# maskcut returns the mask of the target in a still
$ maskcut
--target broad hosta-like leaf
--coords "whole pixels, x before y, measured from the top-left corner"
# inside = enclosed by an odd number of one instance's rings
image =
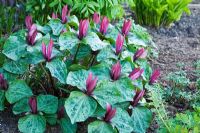
[[[117,108],[116,114],[115,115],[113,119],[111,119],[112,124],[118,129],[119,133],[131,133],[133,130],[131,123],[132,122],[130,117],[128,113],[124,110],[120,109],[122,108]]]
[[[61,32],[63,30],[64,26],[59,19],[51,19],[48,24],[51,28],[53,32],[53,36],[54,35],[58,36]]]
[[[27,116],[20,118],[18,122],[18,127],[20,131],[20,132],[27,133],[44,133],[44,132],[46,128],[46,121],[44,117],[40,115],[27,115]]]
[[[76,133],[77,128],[77,124],[71,124],[71,122],[69,118],[63,118],[61,119],[60,119],[58,123],[59,123],[63,133]]]
[[[124,78],[119,80],[118,80],[114,82],[108,81],[102,81],[102,82],[98,84],[93,93],[95,97],[101,106],[105,107],[107,102],[108,102],[108,98],[110,104],[114,104],[128,101],[132,101],[132,99],[134,96],[134,92],[133,90],[134,88],[130,79],[128,78]]]
[[[147,128],[149,128],[150,124],[152,120],[152,113],[148,108],[144,107],[136,107],[132,109],[132,113],[131,117],[132,121],[132,125],[134,132],[139,133],[145,133]]]
[[[70,97],[66,100],[65,104],[65,108],[68,115],[69,116],[72,123],[72,124],[76,122],[80,122],[84,121],[91,116],[92,116],[96,109],[97,105],[96,101],[91,97],[88,96],[81,92],[76,91],[72,91],[74,92],[71,92]]]
[[[27,98],[24,98],[15,103],[15,105],[14,105],[12,110],[15,115],[26,112],[29,112],[31,110],[29,104],[28,105],[29,100],[28,96]]]
[[[19,80],[15,80],[17,81],[14,81],[9,84],[9,88],[8,89],[6,92],[6,99],[7,99],[10,104],[11,102],[11,104],[16,102],[23,98],[32,96],[33,95],[32,91],[29,87],[25,82],[26,81]]]
[[[5,43],[3,49],[3,51],[2,51],[4,55],[5,55],[9,58],[16,61],[17,60],[21,58],[26,52],[26,46],[28,45],[23,37],[22,37],[18,35],[19,36],[15,35],[17,36],[10,36]]]
[[[85,70],[78,70],[80,71],[69,72],[68,76],[67,77],[67,84],[72,85],[70,86],[75,86],[80,89],[80,90],[85,91],[86,85],[86,80],[88,76],[89,72]]]
[[[5,91],[4,90],[0,90],[0,111],[3,111],[5,106],[4,107],[5,97]]]
[[[88,126],[88,133],[116,133],[118,132],[114,129],[113,128],[111,125],[103,121],[97,121],[90,123]]]
[[[52,95],[39,95],[37,98],[37,103],[38,111],[41,111],[47,114],[51,114],[56,113],[58,106],[58,98]]]
[[[85,38],[84,40],[86,44],[90,45],[91,49],[94,51],[100,50],[107,46],[108,44],[109,46],[109,43],[104,41],[100,40],[97,34],[93,32],[92,32],[88,33],[88,34]]]
[[[59,40],[60,51],[61,50],[67,50],[65,49],[70,50],[80,43],[80,42],[76,34],[72,32],[65,32],[65,33],[60,35]]]
[[[37,64],[46,60],[44,58],[41,51],[35,51],[33,52],[26,53],[28,54],[25,56],[25,61],[26,59],[27,63],[32,64]]]
[[[47,63],[46,66],[50,71],[52,76],[58,79],[61,83],[65,84],[66,83],[67,75],[67,68],[64,62],[59,59],[54,59],[56,60],[52,60],[52,61]]]
[[[28,64],[24,61],[20,60],[18,61],[11,61],[4,63],[3,68],[5,70],[11,73],[16,74],[23,74],[28,68]]]

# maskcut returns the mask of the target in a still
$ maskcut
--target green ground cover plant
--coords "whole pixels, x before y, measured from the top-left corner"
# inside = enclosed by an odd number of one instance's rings
[[[25,20],[26,29],[23,29],[11,34],[4,44],[2,53],[5,57],[0,69],[0,110],[3,111],[8,103],[12,105],[12,112],[16,115],[21,116],[18,122],[18,127],[21,132],[38,133],[45,132],[47,124],[52,125],[59,124],[63,132],[75,133],[77,129],[77,123],[84,122],[88,119],[92,120],[88,127],[88,133],[104,132],[109,133],[117,132],[121,133],[128,132],[146,132],[150,125],[153,117],[152,112],[153,107],[148,100],[148,96],[152,91],[152,89],[158,85],[156,82],[160,74],[159,70],[152,70],[147,60],[149,57],[154,55],[155,46],[151,37],[144,28],[135,24],[133,20],[127,19],[121,21],[115,25],[111,25],[108,18],[95,13],[92,19],[83,19],[79,20],[75,15],[69,16],[66,10],[66,5],[62,10],[61,17],[55,15],[44,25],[35,24],[31,16],[27,16]]]
[[[138,23],[142,25],[157,26],[155,27],[164,26],[168,26],[172,23],[176,21],[179,21],[181,17],[184,12],[188,14],[190,14],[190,11],[188,7],[189,3],[193,2],[191,1],[193,0],[132,0],[130,4],[132,8],[136,15]]]

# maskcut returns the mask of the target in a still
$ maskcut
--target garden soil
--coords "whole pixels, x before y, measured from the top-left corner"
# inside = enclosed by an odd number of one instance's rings
[[[195,69],[193,64],[198,60],[200,60],[200,8],[195,8],[197,9],[191,9],[192,14],[190,16],[184,15],[181,20],[182,21],[177,22],[169,28],[162,28],[158,29],[152,28],[147,28],[150,34],[152,35],[155,42],[156,43],[159,50],[159,55],[157,59],[151,60],[151,63],[154,69],[159,68],[161,71],[162,76],[161,77],[162,81],[163,81],[165,76],[169,73],[178,70],[177,63],[184,63],[185,67],[184,69],[190,74],[191,71]],[[11,111],[11,107],[10,107],[3,112],[0,112],[0,133],[18,133],[17,124],[19,117],[13,115]],[[87,126],[81,123],[79,124],[78,125],[78,133],[86,133],[87,131]],[[60,133],[60,131],[58,127],[50,127],[52,128],[48,128],[47,133]],[[196,0],[195,3],[199,2],[200,0]]]

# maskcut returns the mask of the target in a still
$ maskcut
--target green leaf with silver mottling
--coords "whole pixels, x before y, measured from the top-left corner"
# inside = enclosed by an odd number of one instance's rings
[[[15,115],[20,114],[22,113],[31,111],[30,107],[28,103],[29,101],[29,97],[25,97],[27,98],[24,98],[15,103],[12,109],[12,110]]]
[[[17,61],[12,61],[11,59],[11,61],[4,63],[3,68],[5,70],[11,73],[16,74],[22,74],[28,70],[28,65],[25,61],[21,60]]]
[[[79,22],[78,18],[74,15],[68,17],[68,23],[67,21],[68,25],[72,26],[76,28],[78,28],[79,24]]]
[[[51,19],[48,24],[51,28],[53,32],[53,35],[58,36],[61,32],[63,30],[64,26],[59,19]]]
[[[56,113],[56,112],[58,108],[58,98],[52,95],[39,95],[37,98],[37,103],[38,111],[41,111],[47,114],[52,114]]]
[[[59,59],[54,59],[56,60],[52,60],[52,61],[47,63],[46,66],[50,71],[51,75],[56,78],[63,84],[67,83],[66,82],[67,76],[67,68],[64,62]]]
[[[61,34],[59,38],[59,42],[60,50],[67,50],[65,49],[70,50],[74,48],[74,47],[80,43],[80,41],[75,33],[71,32],[66,32],[62,34]]]
[[[29,97],[33,95],[32,91],[29,87],[25,82],[26,81],[19,80],[18,80],[11,82],[9,85],[9,87],[7,91],[6,92],[6,98],[8,101],[8,102],[12,104],[26,97]]]
[[[112,127],[113,126],[103,121],[95,121],[91,123],[88,125],[88,133],[117,133],[117,131]]]
[[[84,39],[85,43],[89,45],[93,51],[95,51],[100,50],[104,48],[108,45],[109,45],[109,43],[105,41],[100,40],[100,39],[97,34],[93,32],[89,32],[88,34]]]
[[[136,107],[132,109],[132,113],[131,117],[132,121],[132,125],[134,132],[141,133],[146,133],[147,127],[148,129],[150,125],[152,120],[152,113],[148,108],[144,107]]]
[[[18,35],[14,36],[11,35],[6,41],[4,45],[2,53],[8,57],[9,58],[16,61],[20,59],[26,52],[26,48],[28,44],[26,42],[24,38]]]
[[[97,56],[97,60],[98,62],[103,61],[105,61],[107,59],[113,59],[117,60],[118,58],[118,57],[115,53],[115,52],[111,46],[108,46],[106,47],[100,51],[98,55]]]
[[[77,129],[77,124],[76,123],[74,124],[71,123],[70,119],[65,117],[65,118],[60,119],[58,122],[60,126],[63,133],[76,133]]]
[[[118,129],[119,133],[131,133],[133,130],[132,124],[131,126],[132,121],[128,113],[124,110],[120,108],[117,108],[116,114],[115,115],[111,120],[112,124]]]
[[[86,82],[89,72],[85,70],[78,70],[80,71],[69,72],[68,76],[67,77],[67,84],[72,85],[70,86],[75,86],[80,89],[80,90],[85,91],[86,86]]]
[[[69,116],[72,123],[73,125],[76,122],[82,122],[84,121],[91,116],[92,116],[96,109],[97,105],[96,101],[91,97],[87,96],[87,95],[81,92],[76,91],[72,91],[74,92],[71,92],[69,98],[66,100],[65,104],[65,108],[68,115]]]
[[[20,132],[25,133],[44,133],[44,132],[46,128],[46,121],[44,117],[40,115],[27,115],[27,116],[20,118],[18,122],[18,127]]]

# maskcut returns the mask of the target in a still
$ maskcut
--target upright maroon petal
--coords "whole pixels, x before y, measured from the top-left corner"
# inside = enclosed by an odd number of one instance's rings
[[[158,79],[160,75],[160,71],[158,70],[159,69],[155,70],[152,74],[150,78],[149,84],[152,84],[158,81],[156,80]]]
[[[93,15],[93,19],[94,23],[98,24],[100,21],[100,15],[99,14],[95,12]]]
[[[121,74],[121,65],[119,61],[117,63],[112,66],[111,73],[111,79],[116,80],[118,80]]]
[[[47,55],[46,46],[43,41],[42,43],[42,53],[44,58],[47,59]]]
[[[101,23],[100,27],[100,31],[102,34],[106,34],[108,28],[109,22],[108,18],[106,17],[104,17]]]
[[[127,19],[129,20],[124,20],[124,23],[122,28],[122,32],[124,35],[128,35],[129,32],[132,25],[132,24],[131,20]]]
[[[137,68],[133,68],[135,69],[129,74],[129,77],[133,80],[134,80],[140,77],[144,71],[144,69]]]
[[[86,36],[88,29],[89,24],[89,20],[87,19],[83,20],[81,20],[79,26],[79,39],[81,39]]]
[[[30,29],[32,25],[32,17],[30,16],[26,16],[25,20],[25,24],[27,29]]]
[[[116,54],[118,55],[122,50],[123,45],[124,41],[124,37],[120,34],[118,34],[116,41]]]
[[[91,72],[90,72],[86,81],[86,87],[87,95],[91,95],[95,88],[97,83],[98,78],[96,77],[95,76],[93,80],[93,76]]]
[[[31,97],[29,100],[29,105],[31,109],[32,114],[37,114],[37,101],[36,97]]]
[[[58,17],[57,13],[54,13],[53,11],[52,15],[52,19],[57,19]]]
[[[112,106],[111,105],[107,103],[106,109],[106,113],[104,117],[104,121],[106,122],[110,122],[110,120],[114,117],[116,113],[116,109],[112,109]]]
[[[50,61],[51,59],[52,52],[53,48],[53,40],[51,38],[50,40],[47,51],[47,61]]]
[[[139,51],[138,49],[134,55],[133,60],[135,61],[139,58],[145,55],[142,55],[145,53],[145,49],[144,48],[140,48]]]
[[[145,92],[145,90],[140,90],[142,91],[136,91],[136,94],[134,98],[132,103],[131,103],[133,107],[135,107],[143,96],[144,96]]]
[[[62,23],[66,23],[67,21],[67,15],[68,9],[67,5],[65,5],[62,10]]]

